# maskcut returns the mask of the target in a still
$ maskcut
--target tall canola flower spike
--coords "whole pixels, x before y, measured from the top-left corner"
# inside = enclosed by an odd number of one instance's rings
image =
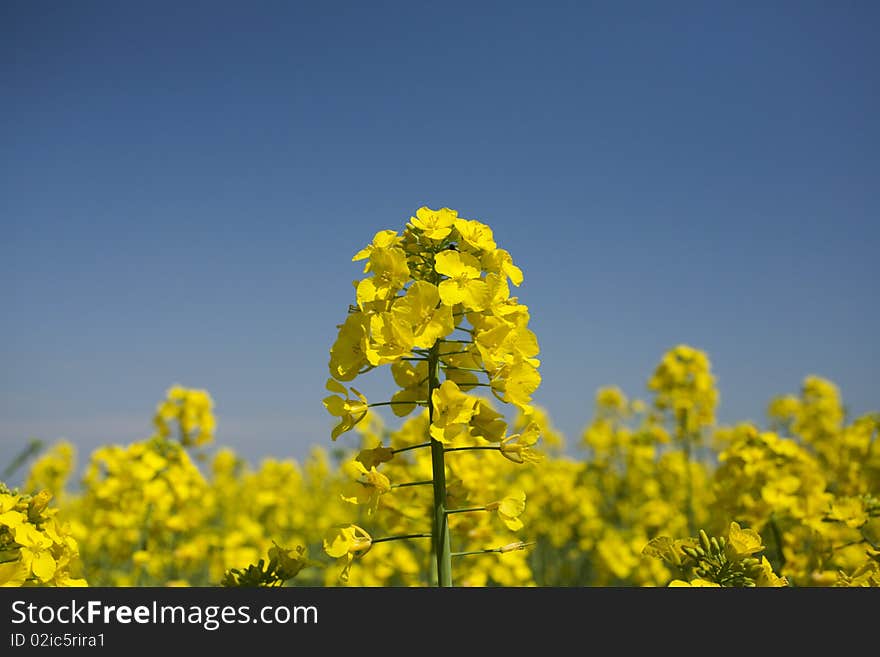
[[[507,251],[498,248],[491,227],[477,220],[462,218],[454,209],[420,207],[401,231],[383,230],[376,232],[371,243],[353,255],[352,262],[363,262],[364,279],[354,282],[355,298],[330,350],[328,392],[322,403],[338,421],[330,434],[333,440],[362,425],[373,407],[388,406],[397,417],[408,417],[418,409],[428,417],[421,442],[396,449],[379,444],[361,451],[355,465],[346,468],[353,480],[342,495],[343,501],[363,505],[369,518],[400,489],[418,486],[432,487],[431,532],[417,532],[370,539],[370,546],[386,541],[430,538],[437,586],[452,586],[451,558],[493,552],[506,553],[527,548],[527,541],[506,541],[502,546],[456,552],[451,550],[451,527],[471,527],[466,520],[450,522],[450,515],[488,513],[511,531],[523,527],[519,517],[525,506],[524,491],[497,491],[498,497],[473,506],[455,506],[458,483],[452,453],[485,450],[518,464],[539,462],[539,423],[528,421],[535,412],[531,399],[541,382],[538,340],[529,327],[529,309],[510,293],[510,285],[521,286],[524,276]],[[379,470],[398,453],[420,448],[430,455],[429,478],[417,481],[392,481]],[[388,401],[370,403],[365,394],[344,385],[365,373],[388,364],[398,389]],[[342,550],[339,536],[369,536],[366,530],[351,524],[348,529],[333,528],[324,547],[327,554],[344,562],[343,574],[347,580],[353,561],[367,554],[363,547]],[[522,430],[510,433],[504,416],[493,408],[492,399],[515,407]]]

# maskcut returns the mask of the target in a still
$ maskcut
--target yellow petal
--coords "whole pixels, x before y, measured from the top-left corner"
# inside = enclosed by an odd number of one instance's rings
[[[34,575],[43,581],[47,581],[51,579],[55,572],[56,568],[56,560],[47,552],[40,552],[35,554],[31,562],[31,568]]]

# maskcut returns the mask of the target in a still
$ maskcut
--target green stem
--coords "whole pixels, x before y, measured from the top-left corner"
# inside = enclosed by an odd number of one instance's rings
[[[444,447],[441,442],[431,437],[430,439],[432,460],[433,498],[433,509],[434,513],[432,533],[432,544],[437,566],[437,584],[441,587],[452,587],[450,541],[446,511],[446,492]],[[433,391],[440,387],[439,376],[440,355],[439,350],[440,343],[436,342],[431,348],[428,358],[428,371],[429,375],[428,388],[429,433],[430,436],[430,424],[434,419]]]
[[[432,485],[434,480],[425,480],[423,481],[418,481],[392,484],[391,488],[409,487],[413,486]]]
[[[453,557],[465,556],[492,553],[501,553],[506,551],[510,551],[509,548],[503,547],[499,547],[495,548],[489,548],[478,550],[459,552],[455,552],[450,555]],[[528,543],[518,543],[514,549],[523,549],[528,546],[536,544],[533,541]]]
[[[445,343],[468,344],[473,344],[472,340],[445,339],[444,339],[442,339],[439,341]],[[461,329],[464,330],[466,329]]]
[[[385,402],[380,402],[370,403],[366,406],[371,407],[385,406],[400,405],[425,405],[429,402],[425,401],[412,401],[400,402],[389,401]]]
[[[429,533],[413,533],[415,534],[398,535],[385,537],[376,539],[372,539],[371,543],[374,544],[384,542],[399,540],[405,540],[415,538],[429,538],[433,535]]]
[[[488,374],[484,369],[476,368],[458,367],[456,366],[444,365],[445,370],[460,371],[464,371],[480,373]]]
[[[421,443],[400,448],[392,449],[391,453],[395,454],[419,448],[430,447],[431,443],[426,441],[425,443]]]
[[[448,453],[449,452],[463,451],[480,450],[493,450],[500,451],[502,447],[498,446],[490,445],[488,446],[469,446],[463,447],[445,448],[444,451]]]
[[[857,541],[853,541],[837,546],[831,548],[831,551],[835,551],[856,545],[859,545],[865,543],[870,543],[867,538],[863,538]]]
[[[679,413],[679,436],[682,443],[685,461],[686,510],[686,514],[688,529],[688,535],[692,536],[696,533],[695,522],[695,517],[693,505],[693,483],[691,469],[692,452],[691,437],[687,429],[687,411],[683,411]]]
[[[501,552],[501,548],[494,548],[490,549],[486,549],[470,551],[461,552],[457,552],[451,553],[450,557],[455,557],[468,556],[482,554]]]
[[[479,507],[473,507],[447,510],[444,512],[448,515],[457,513],[474,512],[481,511],[485,511],[488,509],[484,506]]]
[[[779,564],[775,571],[780,572],[786,566],[786,559],[783,552],[783,544],[781,532],[774,516],[771,516],[769,524],[776,544]]]
[[[9,479],[16,471],[24,465],[26,461],[39,452],[43,448],[43,444],[42,440],[31,438],[28,443],[13,459],[6,467],[3,471],[2,478],[5,480]]]

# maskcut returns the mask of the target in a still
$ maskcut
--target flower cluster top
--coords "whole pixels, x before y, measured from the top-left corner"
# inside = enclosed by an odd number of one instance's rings
[[[361,391],[343,386],[363,372],[388,364],[398,389],[389,403],[395,414],[403,418],[419,406],[428,406],[429,378],[434,376],[438,385],[431,387],[431,437],[445,443],[467,434],[497,443],[505,441],[506,424],[489,403],[467,392],[484,386],[500,401],[512,404],[525,415],[532,414],[531,399],[540,382],[537,338],[528,327],[529,311],[511,292],[510,285],[519,286],[524,278],[508,251],[497,247],[491,228],[477,220],[461,218],[454,209],[420,207],[401,233],[391,230],[379,231],[368,245],[353,256],[353,261],[364,261],[364,279],[354,281],[355,299],[330,351],[328,390],[334,393],[323,401],[329,412],[340,419],[332,434],[333,440],[365,418],[369,405]],[[505,455],[525,459],[522,436],[515,437],[519,450],[507,450]],[[429,355],[433,355],[442,372],[428,372]]]

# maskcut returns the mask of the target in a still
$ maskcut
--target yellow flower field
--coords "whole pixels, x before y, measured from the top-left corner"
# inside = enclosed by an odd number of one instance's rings
[[[74,444],[54,443],[29,464],[19,488],[0,485],[0,583],[4,586],[660,586],[880,586],[880,412],[850,417],[833,381],[806,375],[800,389],[767,400],[767,425],[716,423],[719,394],[708,353],[688,344],[671,345],[645,377],[648,398],[634,398],[612,384],[595,392],[594,407],[579,437],[561,436],[548,411],[531,401],[541,382],[539,337],[529,327],[528,300],[512,296],[526,275],[497,243],[490,227],[447,208],[420,208],[398,232],[385,229],[352,258],[364,278],[354,283],[351,299],[340,299],[340,323],[321,348],[329,348],[327,391],[328,434],[303,461],[269,457],[254,467],[216,439],[221,427],[209,391],[174,384],[156,406],[152,435],[135,443],[106,445],[78,462]],[[383,369],[397,389],[390,399],[375,400],[353,381],[364,372]]]

